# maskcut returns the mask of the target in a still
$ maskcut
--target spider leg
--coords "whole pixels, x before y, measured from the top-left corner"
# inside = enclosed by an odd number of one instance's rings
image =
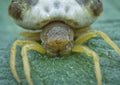
[[[37,44],[33,43],[35,44],[28,44],[23,47],[21,53],[22,56],[24,69],[25,75],[29,85],[33,85],[32,80],[30,76],[30,71],[29,62],[27,56],[27,51],[32,50],[34,50],[43,54],[45,54],[45,49],[40,45],[36,43]]]
[[[16,51],[16,47],[19,45],[20,46],[28,44],[32,44],[36,43],[36,42],[25,40],[20,41],[22,40],[16,40],[12,46],[11,48],[10,59],[10,65],[12,73],[14,77],[17,81],[19,83],[21,83],[21,81],[16,71],[15,64]]]
[[[75,37],[77,37],[81,35],[91,29],[91,27],[83,27],[85,28],[78,29],[74,29],[74,33]]]
[[[102,84],[101,79],[102,81],[102,77],[99,63],[99,57],[96,53],[85,46],[78,45],[74,45],[76,46],[73,46],[72,51],[75,52],[82,52],[87,54],[88,56],[93,57],[95,67],[95,71],[98,84],[99,85],[101,85]]]
[[[99,35],[113,48],[120,56],[120,50],[116,44],[104,33],[100,31],[91,31],[93,32],[89,32],[80,36],[75,40],[75,44],[82,44],[89,39],[93,37],[97,37]]]
[[[25,37],[30,40],[36,40],[34,41],[40,40],[40,32],[21,32],[20,35]]]

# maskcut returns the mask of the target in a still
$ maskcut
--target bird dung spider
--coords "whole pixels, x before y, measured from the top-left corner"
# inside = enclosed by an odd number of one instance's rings
[[[100,0],[50,0],[12,0],[10,5],[9,8],[9,14],[15,21],[18,25],[28,30],[40,30],[40,32],[21,32],[21,35],[26,37],[29,39],[23,40],[16,40],[13,44],[12,49],[11,47],[10,61],[10,65],[14,78],[18,81],[16,82],[21,83],[21,81],[16,71],[15,65],[16,49],[17,46],[23,46],[21,52],[22,57],[23,61],[24,72],[28,83],[29,85],[33,85],[32,79],[31,79],[30,75],[30,71],[29,62],[27,56],[27,51],[32,50],[34,50],[42,54],[46,54],[49,56],[63,55],[68,54],[72,52],[79,52],[87,54],[88,56],[93,58],[95,69],[96,76],[98,85],[102,85],[102,76],[99,63],[99,58],[97,54],[93,51],[87,47],[82,44],[86,42],[86,41],[94,37],[96,37],[100,35],[120,56],[120,50],[108,36],[104,33],[100,31],[95,30],[91,30],[91,24],[94,23],[97,18],[101,13],[103,8],[102,4]],[[40,40],[41,44],[37,42],[35,42],[39,40]]]

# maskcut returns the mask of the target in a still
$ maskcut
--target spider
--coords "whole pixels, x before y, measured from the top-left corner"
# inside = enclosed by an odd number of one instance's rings
[[[86,42],[86,41],[94,37],[96,37],[100,35],[120,56],[120,50],[110,38],[104,33],[100,31],[96,30],[92,30],[90,26],[97,18],[101,13],[103,9],[103,8],[102,4],[100,0],[68,0],[70,1],[62,0],[12,0],[10,5],[9,8],[9,12],[10,16],[14,19],[17,24],[26,29],[31,30],[41,30],[38,32],[21,32],[21,35],[26,37],[28,39],[24,40],[16,40],[13,44],[11,48],[10,61],[10,65],[14,78],[18,81],[16,82],[21,83],[21,81],[16,71],[15,65],[16,49],[17,46],[23,46],[21,52],[23,63],[24,71],[27,81],[29,85],[33,85],[32,79],[31,79],[29,62],[27,56],[27,51],[32,50],[34,50],[40,53],[45,55],[46,54],[51,57],[51,56],[62,55],[70,54],[72,52],[78,52],[87,54],[88,56],[93,58],[93,60],[95,68],[95,72],[98,85],[102,85],[102,76],[100,68],[99,60],[99,56],[93,51],[87,47],[82,44]],[[41,43],[36,42],[39,40]]]

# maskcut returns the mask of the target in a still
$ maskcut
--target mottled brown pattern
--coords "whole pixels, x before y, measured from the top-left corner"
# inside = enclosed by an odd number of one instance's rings
[[[94,16],[99,16],[103,9],[102,2],[101,4],[100,0],[94,0],[94,3],[90,5],[91,10],[92,9]]]
[[[9,13],[14,19],[18,20],[22,20],[22,16],[21,16],[24,9],[28,6],[29,9],[29,6],[33,6],[37,4],[38,0],[12,0],[10,5],[9,8]],[[23,6],[26,4],[26,7]]]
[[[12,2],[11,2],[11,6],[10,4],[9,8],[8,12],[9,10],[9,15],[11,15],[14,19],[21,20],[22,19],[21,16],[22,10],[19,4],[18,6],[18,3]],[[14,1],[15,0],[13,0],[13,1]]]
[[[76,2],[82,6],[89,7],[90,11],[93,12],[94,17],[95,16],[99,16],[103,9],[102,4],[100,0],[76,0]]]

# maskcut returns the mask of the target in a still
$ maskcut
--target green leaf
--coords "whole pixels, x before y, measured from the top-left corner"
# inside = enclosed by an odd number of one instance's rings
[[[97,85],[94,69],[93,59],[84,54],[78,53],[73,53],[69,55],[60,57],[59,56],[55,58],[48,58],[48,57],[44,55],[40,55],[40,54],[34,51],[28,51],[28,56],[30,64],[31,71],[31,75],[34,85]],[[10,0],[4,0],[0,1],[0,9],[1,7],[0,14],[0,85],[18,85],[11,72],[9,64],[10,56],[10,50],[11,46],[15,40],[20,39],[19,33],[22,29],[16,25],[13,21],[9,16],[7,11],[9,6]],[[103,85],[120,85],[120,56],[104,41],[101,37],[97,37],[90,40],[86,43],[84,44],[96,52],[100,57],[100,62],[102,73],[103,81],[102,79]],[[101,16],[92,26],[95,30],[100,30],[104,32],[120,47],[120,14],[120,9],[119,0],[105,0],[101,2],[103,2],[104,10]],[[16,64],[16,68],[19,75],[22,81],[23,85],[27,85],[27,82],[24,74],[22,61],[20,53],[21,51],[21,47],[17,47]]]

